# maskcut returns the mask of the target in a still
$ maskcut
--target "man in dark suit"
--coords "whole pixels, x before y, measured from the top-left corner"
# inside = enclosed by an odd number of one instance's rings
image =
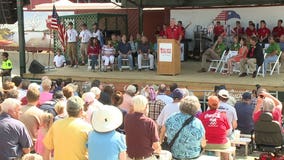
[[[258,38],[253,36],[253,37],[250,38],[250,45],[251,45],[248,53],[246,58],[242,59],[240,62],[240,71],[241,73],[239,77],[244,77],[248,75],[247,72],[246,63],[248,66],[249,73],[253,73],[252,77],[255,78],[257,74],[257,68],[263,64],[264,59],[263,50],[262,46],[258,43]]]

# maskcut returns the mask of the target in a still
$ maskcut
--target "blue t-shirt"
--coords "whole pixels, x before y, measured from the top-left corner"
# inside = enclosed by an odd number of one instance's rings
[[[252,117],[254,109],[254,107],[250,104],[243,102],[239,102],[235,104],[235,107],[238,119],[237,124],[238,122],[237,129],[239,129],[240,130],[242,134],[250,134],[254,127],[254,123]]]
[[[182,159],[183,158],[194,158],[198,156],[199,156],[201,149],[201,141],[205,134],[205,130],[203,126],[201,121],[197,118],[194,118],[192,122],[188,125],[183,128],[171,149],[173,156],[173,157]],[[166,128],[167,140],[169,144],[177,132],[182,126],[182,124],[191,116],[180,112],[177,113],[173,114],[167,119],[165,124]]]
[[[88,136],[88,140],[87,144],[89,160],[117,160],[119,159],[119,155],[121,152],[126,151],[126,144],[125,137],[123,134],[116,132],[118,131],[113,131],[106,133],[100,133],[95,131],[91,131]]]

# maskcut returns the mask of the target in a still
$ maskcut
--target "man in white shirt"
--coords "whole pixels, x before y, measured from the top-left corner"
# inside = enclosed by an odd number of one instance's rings
[[[162,101],[167,104],[169,104],[173,102],[173,98],[167,95],[166,94],[166,89],[167,89],[165,84],[161,84],[158,89],[158,94],[156,98],[158,101],[158,99]]]
[[[81,59],[82,63],[80,64],[85,65],[86,56],[87,54],[88,44],[89,40],[92,36],[91,32],[87,29],[87,25],[84,23],[80,26],[82,30],[80,33],[79,38],[81,41],[80,49],[81,55]]]
[[[58,48],[56,56],[54,58],[53,63],[54,61],[54,66],[58,68],[64,67],[66,63],[66,61],[64,55],[61,54],[61,50],[59,49]]]
[[[67,49],[68,53],[71,63],[71,67],[75,67],[76,68],[78,67],[78,63],[77,46],[78,34],[76,30],[73,27],[73,23],[71,22],[70,21],[68,25],[67,36]]]

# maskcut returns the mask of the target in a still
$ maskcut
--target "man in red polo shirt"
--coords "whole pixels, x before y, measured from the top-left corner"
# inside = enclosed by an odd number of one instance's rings
[[[233,28],[232,33],[235,37],[236,36],[241,37],[244,33],[244,29],[241,25],[240,21],[236,21],[236,27]]]
[[[179,43],[182,39],[183,35],[181,27],[180,28],[177,24],[176,26],[176,20],[173,18],[172,17],[170,21],[170,25],[171,26],[167,27],[166,32],[165,34],[167,39],[176,39]]]
[[[246,33],[247,37],[250,37],[258,35],[257,34],[257,32],[255,28],[255,24],[254,23],[250,23],[248,28],[246,29]]]
[[[266,22],[263,20],[261,20],[260,23],[261,26],[259,30],[258,29],[258,34],[259,42],[266,43],[268,43],[268,37],[270,33],[270,31],[266,26]]]
[[[180,28],[181,26],[182,34],[182,39],[186,38],[185,37],[185,32],[188,27],[193,23],[189,22],[189,24],[187,24],[184,28],[182,22],[183,21],[178,21],[178,24],[177,24]]]
[[[276,27],[273,28],[272,35],[274,36],[277,41],[278,41],[281,35],[284,34],[284,27],[282,25],[283,21],[280,19],[279,19]]]
[[[215,26],[214,27],[213,31],[214,35],[214,43],[218,38],[218,37],[224,33],[225,32],[224,27],[225,26],[221,25],[220,21],[217,21]]]

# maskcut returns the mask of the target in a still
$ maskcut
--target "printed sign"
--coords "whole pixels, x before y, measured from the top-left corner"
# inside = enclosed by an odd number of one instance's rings
[[[171,43],[160,43],[159,48],[159,61],[162,62],[172,62],[173,48]]]

